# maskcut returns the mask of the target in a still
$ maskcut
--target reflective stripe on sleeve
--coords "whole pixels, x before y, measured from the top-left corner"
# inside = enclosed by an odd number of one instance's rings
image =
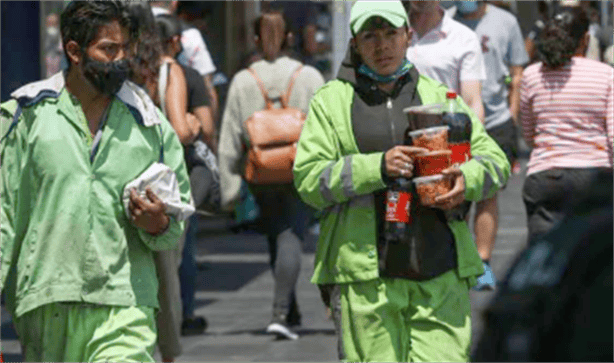
[[[319,179],[320,184],[319,189],[322,196],[325,201],[330,203],[334,203],[336,202],[333,195],[332,191],[329,186],[331,178],[332,170],[334,166],[335,162],[331,162],[321,173]]]
[[[340,178],[341,178],[343,191],[345,198],[352,198],[357,195],[354,189],[352,178],[352,155],[344,156],[344,162]]]

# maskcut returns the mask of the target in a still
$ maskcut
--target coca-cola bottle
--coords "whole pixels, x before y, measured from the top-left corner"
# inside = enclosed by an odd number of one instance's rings
[[[461,164],[471,159],[471,143],[472,125],[470,117],[462,109],[457,100],[457,94],[454,92],[449,92],[445,95],[447,99],[443,114],[443,123],[449,125],[449,135],[448,137],[449,147],[452,152],[451,159],[451,163],[456,165]]]
[[[411,181],[405,178],[399,177],[393,181],[386,193],[386,212],[384,230],[384,237],[387,242],[398,243],[406,237],[408,228],[412,221],[411,210],[412,194],[410,189],[411,185]]]

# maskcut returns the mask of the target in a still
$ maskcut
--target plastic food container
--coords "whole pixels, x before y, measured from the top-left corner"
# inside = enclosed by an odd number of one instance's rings
[[[447,168],[451,165],[451,161],[452,151],[448,150],[443,150],[439,151],[434,151],[422,154],[416,155],[414,161],[415,159],[415,176],[421,177],[430,176],[440,174],[443,170]]]
[[[449,192],[452,188],[451,182],[449,178],[441,174],[431,176],[423,177],[413,179],[420,202],[424,206],[431,206],[435,204],[435,198]]]
[[[433,151],[440,150],[449,150],[448,141],[448,136],[449,126],[438,126],[436,127],[426,128],[410,132],[409,134],[412,140],[413,146],[426,148]]]

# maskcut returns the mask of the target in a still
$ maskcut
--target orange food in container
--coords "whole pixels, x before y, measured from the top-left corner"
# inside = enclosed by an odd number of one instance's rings
[[[413,146],[426,148],[433,151],[440,150],[449,150],[448,141],[448,136],[449,126],[438,126],[418,130],[410,132],[409,134],[412,140]]]
[[[441,150],[439,151],[432,151],[427,153],[419,154],[415,156],[415,175],[419,177],[430,176],[434,175],[439,174],[446,169],[451,165],[451,161],[452,151],[448,150]]]
[[[452,187],[451,179],[441,174],[431,176],[423,177],[413,179],[420,202],[424,206],[431,206],[435,204],[435,198],[451,191]]]

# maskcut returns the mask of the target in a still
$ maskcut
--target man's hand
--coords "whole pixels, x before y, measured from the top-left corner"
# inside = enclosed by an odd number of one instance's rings
[[[399,145],[394,147],[386,152],[385,155],[386,175],[391,178],[400,177],[409,178],[413,177],[414,165],[414,156],[420,154],[428,152],[429,150],[425,148],[410,146]]]
[[[161,200],[148,188],[145,189],[148,200],[143,199],[137,194],[135,189],[130,190],[130,194],[129,209],[131,217],[131,221],[135,227],[144,229],[148,233],[154,235],[160,234],[167,229],[170,219],[165,212],[165,207]]]
[[[452,185],[452,190],[446,194],[439,196],[435,198],[435,204],[430,207],[446,210],[450,210],[456,208],[465,201],[465,184],[464,177],[461,171],[458,167],[451,167],[442,171],[442,174],[451,179]]]

